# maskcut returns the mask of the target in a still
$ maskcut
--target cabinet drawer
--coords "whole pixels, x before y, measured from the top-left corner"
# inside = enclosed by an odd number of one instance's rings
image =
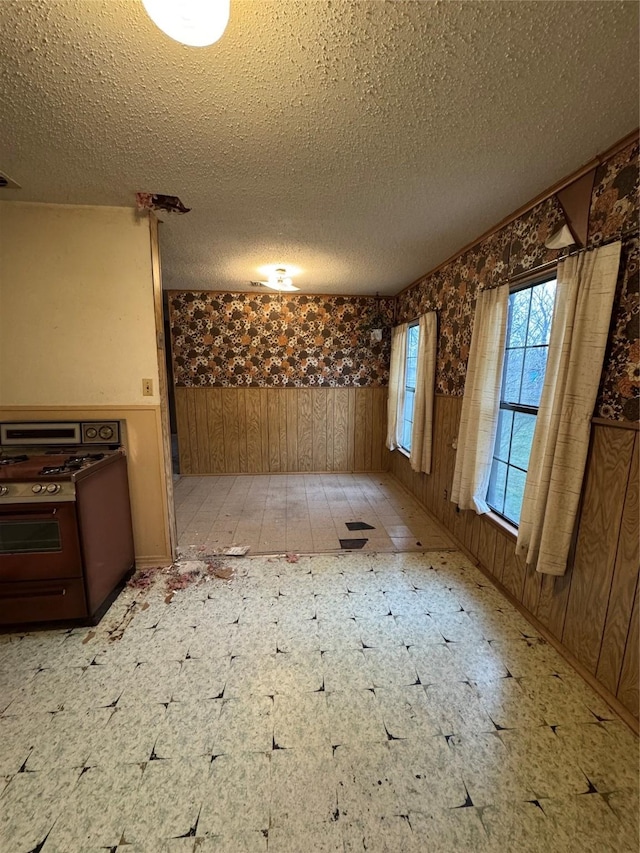
[[[84,586],[82,579],[64,579],[58,580],[5,583],[0,583],[0,625],[5,626],[24,623],[79,619],[87,616]]]

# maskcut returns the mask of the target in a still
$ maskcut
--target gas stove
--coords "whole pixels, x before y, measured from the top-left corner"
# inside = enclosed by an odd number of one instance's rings
[[[76,492],[76,483],[99,466],[109,464],[110,457],[123,453],[120,443],[120,425],[116,422],[87,422],[79,424],[56,423],[46,424],[0,424],[0,503],[44,501],[74,501]],[[91,441],[90,445],[78,444],[67,446],[66,442],[71,438],[85,438]],[[25,441],[27,446],[16,445],[4,446],[6,442]]]
[[[126,455],[121,443],[123,423],[116,421],[88,421],[84,422],[52,422],[0,423],[0,626],[46,621],[88,619],[95,622],[113,598],[134,561]]]

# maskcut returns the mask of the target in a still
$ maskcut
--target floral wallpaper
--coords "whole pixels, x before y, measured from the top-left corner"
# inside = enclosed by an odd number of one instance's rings
[[[509,274],[513,276],[523,273],[554,260],[558,257],[558,250],[548,250],[544,244],[564,221],[564,216],[561,206],[554,195],[539,204],[512,223],[512,239],[509,263]]]
[[[597,404],[597,415],[607,419],[636,421],[640,418],[640,240],[636,234],[623,242],[622,257],[612,320],[612,326]]]
[[[532,270],[554,259],[559,253],[545,248],[544,243],[563,221],[562,210],[555,197],[551,197],[444,267],[420,280],[398,296],[397,322],[409,320],[428,310],[439,311],[439,336],[435,392],[460,397],[463,393],[476,298],[479,290],[498,285],[512,276]],[[621,265],[610,335],[596,411],[599,416],[617,420],[638,420],[640,391],[639,291],[638,188],[638,143],[624,149],[599,167],[595,176],[590,213],[589,242],[592,246],[624,234]]]
[[[638,168],[639,146],[637,142],[610,158],[596,170],[589,220],[589,244],[594,245],[629,230],[638,230],[639,203],[639,172]]]
[[[249,386],[253,387],[354,386],[385,385],[388,381],[390,338],[395,299],[389,298],[325,296],[256,293],[184,292],[169,292],[170,321],[175,385],[185,386]],[[383,340],[371,341],[371,329],[384,327]]]

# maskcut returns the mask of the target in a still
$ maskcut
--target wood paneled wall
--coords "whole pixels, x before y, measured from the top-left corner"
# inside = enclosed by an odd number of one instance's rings
[[[175,393],[181,473],[187,475],[233,473],[381,471],[388,465],[388,452],[384,449],[387,387],[345,388],[204,388],[175,387]]]
[[[638,459],[640,436],[633,426],[594,424],[573,551],[566,575],[557,578],[540,574],[526,567],[515,555],[515,536],[487,518],[468,511],[460,512],[449,499],[455,461],[455,448],[462,401],[461,397],[437,396],[435,409],[433,471],[431,475],[417,474],[410,469],[408,459],[399,452],[389,453],[391,471],[448,529],[506,589],[560,641],[609,694],[615,697],[637,720],[639,716],[639,635],[638,614],[639,540]]]

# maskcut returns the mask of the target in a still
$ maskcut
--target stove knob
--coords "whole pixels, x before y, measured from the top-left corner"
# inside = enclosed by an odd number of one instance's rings
[[[39,493],[43,490],[43,486],[40,484],[34,484],[32,487],[32,491],[35,495]]]
[[[3,495],[7,494],[9,490],[7,486],[3,485],[1,486],[0,487],[0,496]]]
[[[51,494],[54,494],[61,490],[59,489],[61,488],[59,484],[51,483],[46,486],[46,491]]]

